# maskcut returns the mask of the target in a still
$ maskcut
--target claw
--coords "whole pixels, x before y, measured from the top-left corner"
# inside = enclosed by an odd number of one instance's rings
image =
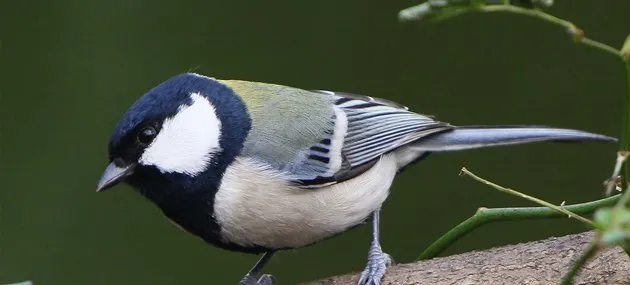
[[[365,268],[360,275],[357,285],[380,285],[383,277],[386,271],[387,267],[391,265],[392,261],[391,257],[385,253],[379,250],[375,252],[371,252],[368,258],[368,262]]]
[[[272,275],[268,274],[264,274],[259,278],[258,283],[258,285],[272,285],[276,283],[275,280],[275,279]]]
[[[273,276],[268,274],[264,274],[259,277],[261,278],[256,279],[260,274],[260,272],[263,267],[272,256],[275,253],[272,251],[268,251],[259,259],[253,267],[243,278],[239,283],[239,285],[271,285],[275,284],[275,280]]]
[[[239,283],[239,285],[271,285],[275,284],[275,279],[272,275],[268,274],[263,274],[258,280],[254,279],[256,278],[250,275],[246,275]]]

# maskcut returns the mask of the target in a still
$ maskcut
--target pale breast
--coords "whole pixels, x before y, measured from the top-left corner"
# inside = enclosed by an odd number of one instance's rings
[[[288,185],[283,178],[281,173],[251,159],[239,158],[227,169],[215,198],[214,211],[217,222],[221,228],[221,237],[226,241],[247,247],[255,245],[273,249],[302,247],[342,232],[360,223],[382,204],[388,196],[390,187],[398,169],[394,155],[386,155],[368,171],[350,180],[330,186],[312,189],[304,189]]]

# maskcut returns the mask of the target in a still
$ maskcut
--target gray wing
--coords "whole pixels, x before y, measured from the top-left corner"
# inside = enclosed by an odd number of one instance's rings
[[[436,121],[429,117],[409,112],[406,107],[397,103],[383,99],[353,94],[318,90],[312,92],[327,95],[333,105],[334,115],[331,119],[331,131],[327,132],[326,137],[308,149],[306,156],[301,168],[307,171],[297,171],[292,179],[304,187],[317,187],[343,181],[359,175],[368,169],[383,155],[404,145],[435,133],[451,130],[453,127],[445,123]]]

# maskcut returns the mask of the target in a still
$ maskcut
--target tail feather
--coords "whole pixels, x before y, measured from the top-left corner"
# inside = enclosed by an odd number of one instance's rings
[[[463,127],[456,127],[451,131],[439,133],[421,139],[411,144],[414,149],[422,151],[438,152],[443,151],[454,151],[486,147],[549,141],[572,142],[590,141],[617,142],[615,138],[603,135],[595,134],[579,130],[555,128],[540,126],[467,126]]]

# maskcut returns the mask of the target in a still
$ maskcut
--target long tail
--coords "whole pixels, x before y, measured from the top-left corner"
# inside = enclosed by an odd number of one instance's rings
[[[431,152],[450,151],[454,151],[494,146],[531,143],[536,142],[550,141],[569,142],[594,141],[611,142],[617,142],[615,138],[603,135],[595,134],[579,130],[555,128],[541,126],[467,126],[463,127],[457,127],[450,131],[435,134],[421,139],[411,144],[414,149]]]

